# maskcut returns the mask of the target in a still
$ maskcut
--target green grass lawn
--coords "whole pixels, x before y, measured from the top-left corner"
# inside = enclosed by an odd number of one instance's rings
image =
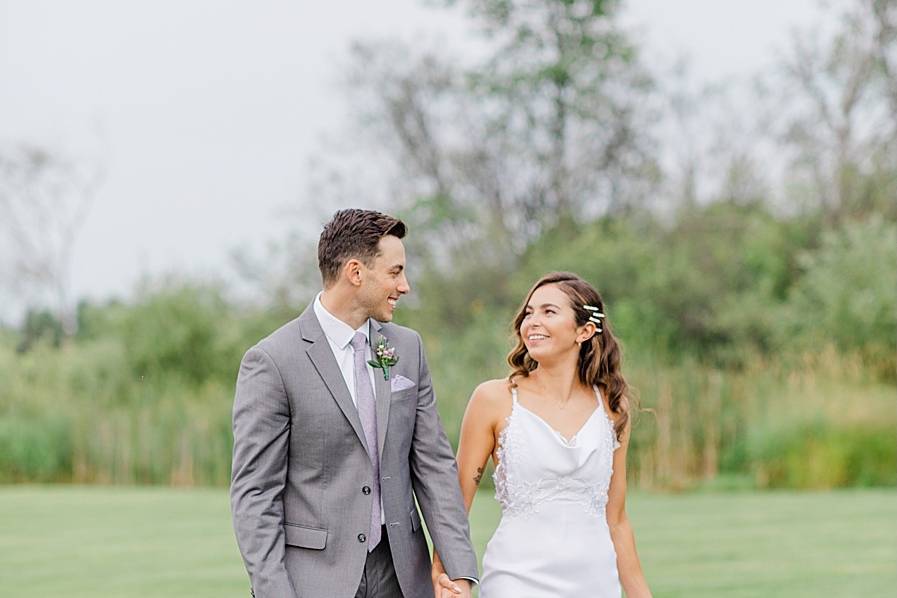
[[[897,586],[897,491],[846,491],[829,493],[752,493],[665,495],[634,494],[629,507],[644,568],[656,597],[889,596]],[[47,486],[0,486],[0,579],[2,595],[92,597],[248,596],[248,583],[231,531],[226,492],[220,489],[200,490]],[[498,509],[490,493],[483,493],[476,500],[473,517],[473,539],[480,555],[497,522]]]

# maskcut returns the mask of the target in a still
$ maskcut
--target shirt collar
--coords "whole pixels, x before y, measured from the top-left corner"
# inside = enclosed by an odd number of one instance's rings
[[[315,314],[325,334],[331,342],[341,349],[345,350],[357,332],[362,332],[369,343],[370,335],[370,318],[361,325],[357,330],[353,330],[350,326],[329,312],[323,305],[320,299],[321,293],[319,292],[315,299],[313,306]]]

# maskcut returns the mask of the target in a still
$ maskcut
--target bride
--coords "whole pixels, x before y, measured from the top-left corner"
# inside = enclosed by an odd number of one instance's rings
[[[620,370],[620,349],[608,325],[601,296],[589,283],[572,273],[551,273],[536,281],[514,321],[516,345],[507,358],[512,370],[508,378],[483,382],[473,393],[463,419],[457,459],[466,508],[470,508],[489,456],[494,460],[496,496],[502,506],[502,519],[484,553],[480,598],[554,598],[619,597],[623,588],[628,598],[651,596],[636,551],[633,532],[625,511],[626,475],[625,463],[630,430],[627,385]],[[457,592],[434,554],[433,578],[438,598],[454,597]]]

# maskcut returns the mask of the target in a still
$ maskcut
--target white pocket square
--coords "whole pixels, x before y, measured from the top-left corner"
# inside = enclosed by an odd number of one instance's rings
[[[411,380],[403,376],[399,375],[395,375],[395,376],[391,378],[391,391],[394,392],[405,390],[414,387],[415,383]]]

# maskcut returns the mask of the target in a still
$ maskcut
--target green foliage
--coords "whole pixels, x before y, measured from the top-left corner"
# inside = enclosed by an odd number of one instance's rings
[[[210,378],[224,376],[220,368],[239,359],[239,348],[227,346],[228,337],[218,329],[230,319],[229,307],[218,289],[187,284],[182,286],[166,287],[142,297],[123,317],[120,331],[125,342],[125,353],[131,369],[139,378],[153,378],[181,376],[190,383],[198,384]]]
[[[478,249],[450,270],[429,268],[412,280],[415,291],[398,313],[399,323],[415,327],[424,337],[444,425],[455,443],[468,397],[478,382],[507,375],[505,357],[511,346],[509,323],[532,281],[549,270],[572,269],[597,285],[606,300],[610,323],[624,347],[624,372],[645,409],[637,415],[628,465],[634,486],[673,488],[755,486],[816,488],[894,484],[897,418],[893,415],[894,324],[895,225],[872,219],[833,230],[815,240],[809,220],[776,218],[760,206],[726,203],[690,208],[668,224],[642,216],[557,227],[529,246],[513,272],[477,267]],[[172,281],[153,287],[146,285],[133,303],[81,304],[79,336],[58,346],[38,342],[25,354],[14,351],[18,340],[6,333],[0,351],[0,481],[60,481],[176,484],[224,484],[228,480],[230,453],[230,409],[236,372],[242,352],[293,314],[237,306],[216,286]]]
[[[874,217],[862,221],[847,224],[844,228],[825,232],[818,250],[803,252],[799,262],[803,273],[794,286],[783,312],[785,338],[780,339],[780,345],[796,344],[808,350],[826,343],[834,343],[840,351],[859,353],[871,370],[884,377],[895,378],[895,355],[897,348],[897,224]]]
[[[46,309],[29,309],[25,316],[25,321],[21,333],[21,339],[16,349],[20,352],[25,352],[31,349],[36,343],[48,343],[55,347],[59,347],[64,336],[63,326],[56,316]]]
[[[174,484],[223,484],[228,480],[231,445],[230,416],[235,376],[243,351],[280,323],[282,314],[237,310],[217,288],[188,283],[179,286],[168,283],[153,291],[147,290],[135,304],[82,305],[79,310],[81,325],[78,337],[57,349],[44,343],[21,355],[14,352],[9,338],[0,350],[0,482],[27,481],[54,481]]]
[[[47,413],[33,415],[6,413],[0,416],[0,483],[27,481],[49,482],[63,480],[68,481],[66,475],[72,469],[72,429],[66,415]]]
[[[758,487],[781,488],[832,488],[852,486],[897,486],[897,442],[893,422],[846,426],[836,421],[815,418],[808,421],[774,423],[754,430],[749,441],[749,459]]]
[[[772,348],[776,335],[775,306],[780,305],[794,281],[797,256],[808,240],[804,223],[776,219],[761,205],[744,206],[719,202],[703,208],[692,207],[683,211],[672,226],[663,226],[649,217],[599,221],[585,226],[574,234],[565,229],[553,231],[531,246],[514,281],[520,295],[542,273],[552,270],[571,270],[597,285],[611,311],[613,329],[627,344],[639,350],[655,352],[665,356],[690,355],[725,366],[740,366],[755,352],[764,353]]]
[[[530,285],[549,270],[572,270],[594,283],[605,297],[611,327],[624,345],[624,371],[647,409],[637,417],[628,469],[639,486],[680,488],[712,485],[717,475],[728,476],[734,485],[822,488],[846,485],[887,485],[893,483],[885,453],[897,454],[897,435],[883,431],[897,424],[887,405],[893,390],[894,351],[881,353],[883,368],[864,356],[854,360],[854,352],[870,344],[854,338],[852,344],[838,345],[814,335],[821,326],[817,306],[799,302],[809,275],[831,259],[814,258],[812,270],[804,267],[808,256],[829,255],[858,264],[865,260],[892,271],[887,253],[895,247],[890,226],[864,226],[861,233],[833,232],[818,244],[814,217],[777,218],[760,204],[719,203],[685,209],[672,224],[662,225],[648,217],[608,220],[549,231],[527,249],[516,272],[504,276],[488,270],[450,274],[429,272],[415,288],[425,299],[413,310],[400,312],[401,320],[423,331],[449,434],[455,435],[467,397],[478,382],[507,374],[503,358],[510,347],[508,324]],[[766,433],[772,447],[787,440],[794,456],[780,463],[775,476],[757,473],[777,449],[761,452]],[[881,305],[894,305],[897,290],[888,273],[869,290]],[[849,462],[850,473],[834,474],[821,455],[810,468],[805,463],[823,448],[831,453],[833,470]],[[806,413],[817,413],[827,432],[805,425],[791,425],[780,431],[781,421],[806,421]],[[877,330],[883,339],[893,339],[897,325],[884,321]],[[856,247],[848,252],[827,238],[851,237]],[[834,276],[839,267],[828,266],[825,272]],[[860,431],[869,429],[868,444]],[[846,425],[843,410],[852,413]]]

